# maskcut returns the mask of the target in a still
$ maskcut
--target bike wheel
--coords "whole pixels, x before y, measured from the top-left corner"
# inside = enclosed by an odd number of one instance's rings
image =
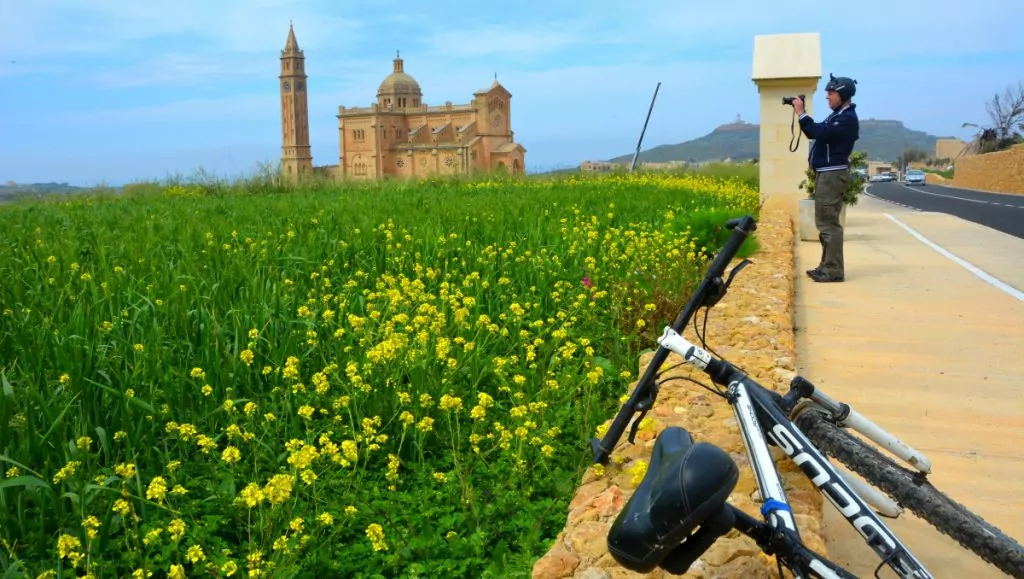
[[[802,432],[824,453],[835,458],[944,534],[952,538],[965,548],[1012,577],[1024,579],[1024,546],[937,489],[919,473],[903,467],[862,440],[853,436],[829,420],[818,409],[809,409],[801,414],[795,422]]]

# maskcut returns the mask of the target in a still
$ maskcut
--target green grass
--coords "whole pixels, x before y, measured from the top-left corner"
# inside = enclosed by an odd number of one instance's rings
[[[715,224],[742,214],[758,215],[759,195],[745,180],[687,174],[486,181],[443,180],[341,186],[318,181],[296,190],[266,176],[235,185],[207,180],[146,185],[70,201],[18,203],[0,207],[6,227],[0,257],[0,525],[0,570],[7,576],[126,576],[142,568],[159,576],[244,574],[252,568],[267,576],[524,576],[564,524],[566,507],[589,459],[587,440],[616,407],[636,374],[638,356],[675,315],[724,236]]]
[[[952,180],[954,177],[954,169],[946,170],[938,170],[925,168],[923,171],[929,173],[936,174],[948,180]]]

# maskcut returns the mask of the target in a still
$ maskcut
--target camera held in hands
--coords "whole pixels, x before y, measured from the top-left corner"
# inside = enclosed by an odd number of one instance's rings
[[[788,105],[792,106],[796,97],[782,97],[782,105]],[[806,96],[802,94],[798,96],[802,101],[806,101]]]

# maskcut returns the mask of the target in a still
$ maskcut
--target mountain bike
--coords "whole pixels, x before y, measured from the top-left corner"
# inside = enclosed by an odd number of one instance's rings
[[[745,258],[725,277],[725,269],[749,234],[756,230],[756,222],[750,215],[727,221],[730,237],[713,260],[704,279],[672,325],[664,329],[651,362],[601,440],[591,439],[594,462],[604,465],[636,413],[628,438],[632,445],[640,422],[654,405],[661,385],[670,380],[689,380],[724,398],[733,408],[762,500],[760,520],[727,503],[740,473],[730,454],[715,445],[697,441],[682,427],[666,427],[656,439],[646,474],[615,520],[606,536],[609,552],[622,567],[645,574],[659,567],[672,574],[683,574],[720,537],[734,529],[752,538],[764,553],[775,556],[781,577],[783,566],[796,577],[855,578],[851,573],[804,546],[769,448],[774,445],[799,467],[826,500],[838,509],[880,559],[875,575],[886,565],[902,578],[924,579],[934,577],[880,518],[899,516],[905,507],[1011,577],[1024,578],[1024,546],[933,487],[927,478],[932,466],[927,458],[857,412],[848,404],[835,401],[803,377],[795,376],[784,396],[764,387],[706,345],[707,312],[724,297],[738,272],[752,262]],[[706,372],[715,387],[682,375],[661,379],[662,374],[684,363]],[[833,466],[826,456],[831,456],[869,481],[868,485]],[[689,342],[682,334],[691,319],[701,347]],[[662,370],[671,352],[685,361]],[[695,313],[704,307],[703,330],[697,327]],[[852,429],[877,444],[878,448],[847,432]]]

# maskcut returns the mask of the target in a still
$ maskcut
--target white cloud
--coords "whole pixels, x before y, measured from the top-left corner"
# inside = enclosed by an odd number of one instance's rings
[[[512,28],[506,25],[488,25],[477,27],[435,28],[427,41],[427,53],[433,58],[491,58],[498,57],[513,58],[526,55],[544,55],[554,53],[564,49],[588,45],[592,47],[602,44],[601,39],[592,37],[586,33],[586,28],[578,23],[553,25],[536,24],[529,27]]]
[[[107,53],[134,47],[136,42],[172,37],[186,37],[212,42],[206,49],[218,51],[264,53],[282,49],[287,33],[287,24],[291,18],[302,31],[300,45],[304,48],[351,45],[361,40],[362,24],[332,3],[328,11],[314,3],[296,0],[154,0],[143,2],[132,0],[32,0],[7,3],[5,16],[0,21],[0,54],[22,59],[29,59],[90,53]]]
[[[272,93],[204,99],[190,99],[160,104],[127,108],[72,112],[49,116],[46,121],[55,124],[89,124],[113,126],[132,123],[221,123],[239,121],[248,121],[267,116],[267,111],[272,111],[274,119],[279,108],[279,97]]]
[[[162,85],[167,86],[214,85],[233,82],[238,80],[259,79],[272,83],[278,72],[278,63],[271,59],[239,58],[228,55],[218,57],[170,53],[124,67],[107,69],[84,77],[86,82],[105,88],[120,88]]]

